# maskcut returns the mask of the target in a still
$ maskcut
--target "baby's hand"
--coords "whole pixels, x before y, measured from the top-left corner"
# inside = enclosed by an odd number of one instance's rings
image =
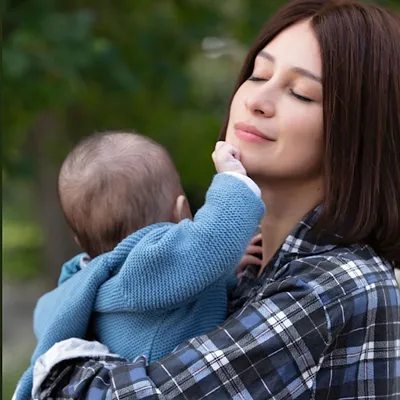
[[[220,141],[216,143],[215,151],[212,154],[212,158],[218,173],[227,172],[235,172],[247,175],[246,171],[243,165],[240,161],[240,151],[236,148],[226,142]]]
[[[246,250],[246,252],[236,269],[236,275],[238,280],[240,280],[246,267],[251,264],[256,265],[262,266],[263,264],[262,260],[258,257],[261,256],[262,258],[262,247],[261,243],[262,237],[261,233],[253,237],[249,245]]]

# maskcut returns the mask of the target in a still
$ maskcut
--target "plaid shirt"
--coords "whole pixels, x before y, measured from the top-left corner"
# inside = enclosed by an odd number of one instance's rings
[[[400,399],[400,294],[391,265],[378,257],[370,247],[363,245],[339,246],[331,244],[328,237],[315,241],[309,230],[319,213],[315,209],[300,222],[258,278],[255,266],[249,266],[231,299],[229,317],[223,324],[208,334],[192,339],[177,347],[175,351],[158,362],[148,365],[142,356],[133,362],[111,357],[103,357],[66,360],[55,367],[41,386],[41,399],[198,399],[394,399]]]

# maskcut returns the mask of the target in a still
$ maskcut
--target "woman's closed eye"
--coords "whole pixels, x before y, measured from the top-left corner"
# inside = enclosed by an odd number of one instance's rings
[[[290,88],[290,92],[292,96],[301,101],[306,102],[312,102],[313,100],[307,97],[302,96],[296,93],[291,89]]]
[[[291,95],[295,98],[303,102],[313,102],[313,100],[307,97],[301,95],[293,91],[293,89],[289,89],[290,95]],[[250,76],[248,79],[249,81],[258,82],[266,82],[270,79],[254,76]]]
[[[250,81],[260,82],[261,81],[268,81],[269,79],[257,77],[255,76],[251,76],[247,79]]]

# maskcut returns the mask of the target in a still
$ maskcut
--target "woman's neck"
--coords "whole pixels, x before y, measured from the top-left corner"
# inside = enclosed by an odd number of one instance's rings
[[[307,213],[317,206],[321,202],[323,197],[321,179],[299,185],[277,185],[273,187],[266,185],[259,184],[262,194],[262,198],[266,207],[266,213],[261,223],[263,254],[263,266],[260,271],[260,274],[268,262],[273,256],[293,229]]]

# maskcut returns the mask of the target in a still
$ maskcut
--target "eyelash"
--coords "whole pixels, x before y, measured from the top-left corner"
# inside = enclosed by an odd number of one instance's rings
[[[306,102],[308,103],[313,101],[312,99],[296,94],[291,88],[290,90],[290,94],[297,99],[301,101]],[[258,82],[264,81],[264,82],[269,80],[267,79],[259,78],[254,76],[250,76],[248,79],[249,81]]]
[[[268,81],[268,79],[259,78],[254,76],[250,76],[248,79],[250,81],[254,81],[258,82],[261,81]]]

